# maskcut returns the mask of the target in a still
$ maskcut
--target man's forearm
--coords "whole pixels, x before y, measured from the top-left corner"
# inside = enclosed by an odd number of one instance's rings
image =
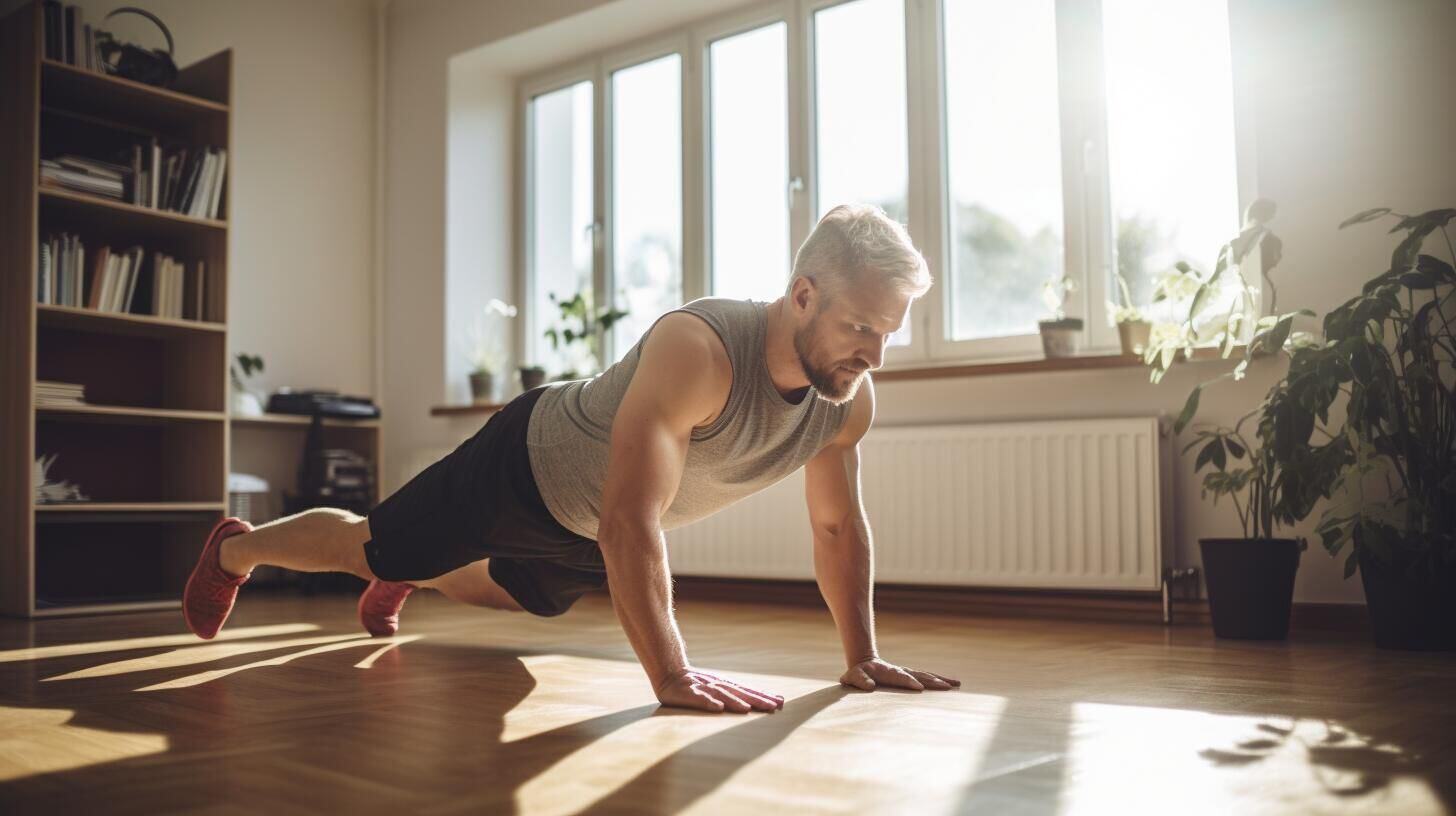
[[[654,689],[670,676],[688,665],[685,648],[672,613],[671,585],[662,530],[656,525],[616,525],[602,529],[598,542],[606,564],[611,597],[620,622]]]
[[[833,538],[816,536],[814,547],[815,572],[819,588],[832,614],[843,644],[847,665],[877,656],[873,611],[873,557],[872,538],[867,521],[862,517],[841,525]]]

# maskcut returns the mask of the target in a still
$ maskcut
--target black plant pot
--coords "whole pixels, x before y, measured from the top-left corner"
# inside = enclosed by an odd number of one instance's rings
[[[1233,639],[1280,640],[1288,636],[1294,581],[1300,558],[1299,543],[1292,539],[1240,539],[1213,538],[1199,540],[1214,630],[1217,637]]]
[[[1374,640],[1379,648],[1406,650],[1456,650],[1456,567],[1433,572],[1428,568],[1411,570],[1408,564],[1372,561],[1362,548],[1359,563]]]

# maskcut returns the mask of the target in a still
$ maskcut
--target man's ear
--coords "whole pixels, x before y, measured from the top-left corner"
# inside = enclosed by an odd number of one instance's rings
[[[820,294],[812,277],[806,275],[794,279],[790,295],[790,299],[796,312],[801,316],[813,314]]]

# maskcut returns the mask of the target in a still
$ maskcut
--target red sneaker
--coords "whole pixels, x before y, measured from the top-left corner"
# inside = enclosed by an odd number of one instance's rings
[[[236,518],[225,518],[216,525],[209,536],[185,588],[182,607],[185,620],[190,630],[202,639],[212,639],[222,627],[232,609],[240,587],[252,575],[232,576],[220,567],[220,545],[227,537],[253,531],[251,525]]]
[[[418,587],[408,583],[385,581],[374,579],[361,595],[358,604],[359,619],[365,629],[374,637],[385,637],[394,635],[399,629],[399,613],[408,595]]]

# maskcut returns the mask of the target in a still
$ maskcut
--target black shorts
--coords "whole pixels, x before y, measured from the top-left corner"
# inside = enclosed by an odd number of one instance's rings
[[[399,489],[370,513],[368,520],[372,539],[365,544],[367,562],[375,576],[389,581],[422,581],[488,557],[490,576],[528,612],[548,617],[564,613],[583,593],[606,586],[605,564],[596,542],[565,529],[550,513],[540,494],[529,461],[526,439],[530,412],[544,389],[539,387],[517,397],[490,418],[475,435]]]

